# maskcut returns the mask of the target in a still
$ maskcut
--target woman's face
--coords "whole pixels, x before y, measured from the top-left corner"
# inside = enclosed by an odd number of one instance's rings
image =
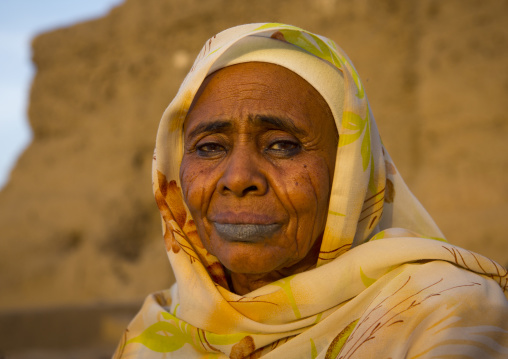
[[[294,73],[278,65],[252,62],[224,68],[208,76],[199,91],[184,124],[184,138],[185,146],[180,175],[184,198],[195,222],[204,247],[233,273],[267,273],[292,266],[303,260],[324,229],[337,149],[338,137],[332,114],[323,98],[310,84]]]

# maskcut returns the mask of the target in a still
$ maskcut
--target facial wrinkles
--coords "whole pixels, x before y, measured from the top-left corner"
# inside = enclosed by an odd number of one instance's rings
[[[189,201],[189,195],[190,187],[188,184],[193,182],[195,179],[199,177],[199,170],[197,173],[189,174],[188,173],[187,167],[182,167],[180,176],[182,184],[182,191],[184,196],[184,200],[187,205],[188,205]],[[204,185],[200,186],[201,194],[200,192],[201,203],[205,203],[207,202],[203,202],[204,198],[204,195],[206,190]]]
[[[305,251],[311,247],[314,242],[308,243],[309,248],[300,248],[301,232],[303,229],[299,225],[309,225],[309,223],[305,223],[301,224],[300,214],[295,204],[292,199],[287,186],[281,188],[280,184],[274,183],[272,176],[267,176],[268,186],[269,190],[272,191],[281,203],[287,203],[281,208],[286,212],[288,217],[292,217],[294,221],[287,224],[289,231],[285,232],[285,236],[294,244],[296,257],[297,257],[303,249]],[[308,168],[304,166],[305,170],[305,177],[295,178],[293,183],[299,181],[300,187],[306,183],[311,187],[312,195],[314,199],[314,205],[306,214],[310,214],[312,218],[317,218],[318,206],[317,186],[313,179]],[[200,201],[203,205],[201,208],[201,214],[202,218],[208,218],[207,214],[211,204],[213,196],[217,190],[217,186],[208,186],[202,185],[200,188]],[[249,136],[252,131],[246,130],[239,130],[237,136],[239,138],[236,142],[246,142],[247,146],[252,146],[252,138]],[[197,174],[188,175],[184,168],[182,173],[187,182],[195,178]],[[279,171],[281,176],[285,176],[286,167],[280,167],[275,164],[271,165]],[[314,220],[311,224],[312,228],[310,232],[314,237],[320,234],[314,234],[316,224]],[[213,179],[216,184],[221,175],[215,173]],[[222,173],[225,170],[217,168],[218,172]],[[188,190],[186,187],[186,196],[188,196]],[[257,169],[264,167],[257,165]],[[223,163],[222,166],[227,166],[227,163]],[[260,155],[255,154],[254,158]],[[327,170],[328,165],[325,163]]]
[[[317,193],[317,186],[312,179],[310,175],[308,170],[304,173],[306,173],[308,180],[312,187],[313,191],[312,193],[314,197],[315,201],[315,206],[316,212],[319,210],[319,199]],[[313,233],[314,234],[316,223],[314,220],[312,223],[312,229],[311,233]],[[318,213],[316,213],[315,212],[314,216],[315,218],[319,218],[319,217]],[[330,193],[330,189],[328,192],[328,197]],[[327,207],[328,209],[328,204]]]
[[[274,95],[268,85],[251,83],[246,85],[253,87],[245,89],[231,88],[223,88],[217,95],[215,99],[211,102],[232,110],[238,110],[245,106],[245,102],[252,101],[256,102],[260,101],[264,102],[265,98],[273,98]],[[230,105],[234,103],[234,106]],[[239,115],[242,112],[238,112]]]
[[[294,221],[288,224],[290,231],[285,232],[285,236],[294,244],[296,257],[302,250],[305,251],[311,247],[314,242],[308,243],[309,248],[300,248],[301,234],[304,228],[300,228],[301,222],[300,214],[296,206],[291,197],[287,187],[281,188],[280,183],[273,182],[273,176],[267,176],[268,187],[275,195],[281,203],[287,203],[282,207],[289,217],[293,217]],[[253,129],[249,129],[248,121],[244,120],[241,125],[231,131],[235,134],[235,146],[244,146],[256,148],[252,134],[260,131]],[[316,183],[313,180],[308,168],[305,167],[305,178],[295,178],[294,181],[299,181],[300,187],[306,183],[311,187],[312,195],[314,199],[314,206],[306,214],[310,214],[313,218],[317,217],[318,200]],[[202,217],[207,219],[207,213],[210,208],[211,199],[216,190],[216,186],[209,186],[215,191],[205,194],[206,189],[202,187],[201,203],[206,203],[207,205],[202,207]],[[280,176],[287,176],[286,172],[287,167],[278,165],[272,161],[268,160],[271,164],[280,174]],[[314,237],[320,235],[314,233],[316,224],[314,220],[311,224],[311,232]],[[252,160],[257,161],[258,156],[263,156],[259,153],[252,153]],[[266,163],[263,165],[257,165],[256,168],[261,171],[264,166],[269,165]],[[227,160],[225,160],[217,167],[227,166]],[[329,173],[329,167],[324,158],[323,161]],[[217,168],[221,173],[224,169]],[[309,223],[305,223],[302,225],[309,225]]]
[[[268,183],[267,183],[269,190],[273,192],[279,203],[286,203],[281,207],[277,207],[286,213],[286,217],[296,219],[286,224],[286,225],[290,231],[285,231],[284,236],[289,239],[289,241],[293,243],[296,249],[296,254],[300,254],[300,250],[298,241],[300,229],[300,219],[297,207],[293,202],[286,186],[281,187],[281,183],[274,182],[277,177],[267,175],[265,172],[263,174]],[[279,172],[279,178],[288,174],[283,172],[286,168],[275,163],[276,161],[266,159],[263,165],[256,166],[258,170],[264,172],[263,168],[268,165],[275,169]],[[238,137],[244,137],[243,140],[248,142],[252,142],[252,138],[249,136],[250,132],[248,131],[239,131]],[[258,161],[257,157],[262,155],[258,153],[253,155],[253,160]],[[211,194],[205,198],[210,199],[213,194]],[[311,212],[315,213],[315,209]],[[204,213],[203,217],[207,217]]]
[[[286,238],[289,238],[296,245],[297,253],[299,253],[298,237],[300,217],[299,219],[299,213],[289,194],[287,187],[283,186],[285,187],[279,192],[278,190],[274,190],[274,193],[280,202],[281,203],[287,203],[292,210],[291,212],[288,206],[284,206],[284,208],[288,214],[288,217],[292,217],[296,220],[294,220],[293,228],[288,228],[291,232],[286,231],[285,234]],[[292,223],[288,223],[288,225],[292,225]]]
[[[312,189],[312,193],[314,200],[314,206],[312,209],[312,217],[314,218],[318,218],[318,202],[317,189],[312,180],[308,170],[305,172],[307,179],[308,183],[311,185]],[[314,233],[314,229],[316,224],[315,221],[311,221],[311,230],[310,232],[315,241],[316,235],[320,235]],[[307,252],[312,246],[314,242],[313,241],[309,241],[305,242],[302,241],[302,243],[307,243],[309,246],[309,248],[305,248]],[[298,231],[295,237],[298,238],[299,236],[299,231]],[[296,240],[297,246],[300,241],[297,238]],[[297,227],[297,231],[301,228]],[[298,219],[298,215],[297,213],[297,217]],[[298,222],[297,225],[298,227]]]
[[[217,182],[219,178],[215,172],[206,171],[206,168],[201,167],[192,170],[195,172],[189,173],[192,167],[181,166],[181,171],[180,175],[184,197],[185,202],[189,205],[189,199],[192,183],[195,187],[195,180],[201,176],[202,176],[205,171],[207,176],[211,175],[215,177],[210,178],[211,181]],[[198,195],[200,199],[201,207],[200,205],[201,218],[205,218],[208,209],[211,202],[210,200],[213,192],[209,191],[211,188],[215,188],[215,186],[210,187],[204,181],[199,187],[199,191]],[[197,189],[192,187],[193,196],[196,196]]]
[[[301,233],[304,229],[300,227],[300,215],[303,214],[298,212],[295,205],[292,200],[286,187],[281,192],[281,196],[279,196],[279,200],[289,204],[293,210],[293,215],[296,220],[295,223],[294,233],[291,237],[296,246],[296,253],[299,254],[302,248],[298,247],[300,242],[308,244],[307,248],[303,248],[303,250],[307,252],[313,245],[320,233],[315,233],[315,227],[319,224],[314,221],[311,222],[311,229],[310,234],[314,237],[314,241],[301,241]],[[305,176],[304,181],[311,186],[311,192],[314,199],[314,205],[312,208],[311,213],[304,213],[307,214],[311,214],[312,218],[319,218],[319,202],[317,184],[314,180],[307,166],[304,166],[305,170]],[[328,189],[327,198],[331,190],[330,183],[328,183]],[[329,173],[329,167],[325,160],[323,159],[325,165]],[[325,209],[329,209],[327,205]],[[278,195],[277,191],[274,192]]]
[[[203,184],[200,188],[201,192],[200,197],[201,204],[202,203],[206,205],[202,206],[201,212],[201,216],[204,220],[206,218],[206,214],[208,210],[210,202],[210,199],[212,195],[212,193],[211,193],[207,195],[207,191],[205,185]]]
[[[285,187],[279,191],[276,189],[274,191],[280,202],[290,205],[284,207],[289,216],[293,216],[295,220],[292,224],[291,232],[286,232],[286,237],[290,238],[295,246],[297,255],[301,254],[300,242],[308,244],[308,248],[303,248],[304,252],[308,250],[313,246],[314,241],[309,242],[301,241],[301,232],[305,230],[301,226],[301,220],[300,215],[304,214],[306,215],[310,214],[311,218],[317,218],[318,204],[317,188],[314,182],[311,178],[310,172],[306,168],[304,181],[308,183],[312,188],[312,195],[315,200],[314,202],[315,206],[306,213],[300,213],[297,209],[297,207],[292,200],[287,187]],[[310,233],[315,237],[319,235],[314,233],[316,224],[315,220],[310,222],[312,227]],[[277,188],[275,185],[272,188]]]
[[[221,90],[214,102],[225,110],[229,110],[239,118],[245,118],[254,117],[259,114],[263,114],[263,107],[268,104],[267,98],[271,100],[268,108],[273,112],[283,114],[288,118],[301,118],[302,115],[294,105],[285,99],[280,99],[278,93],[273,89],[272,84],[261,84],[257,82],[248,82],[244,85],[250,86],[246,89],[240,90],[236,88],[226,88]],[[250,108],[252,112],[252,107],[258,107],[260,111],[250,113],[245,110],[245,108]],[[308,118],[312,118],[312,113],[304,112],[304,116]],[[271,103],[274,99],[277,103],[277,106]],[[249,102],[252,102],[252,106],[249,106]]]
[[[210,89],[200,90],[202,97],[197,99],[185,123],[186,151],[181,172],[182,183],[187,182],[185,190],[185,196],[193,215],[202,217],[198,224],[203,242],[209,241],[211,253],[233,266],[229,269],[249,270],[251,264],[259,274],[265,269],[282,271],[298,263],[314,246],[324,228],[335,161],[333,132],[336,128],[326,103],[322,98],[316,100],[316,91],[296,85],[280,76],[258,68],[254,71],[246,66],[240,71],[226,70],[209,81]],[[266,214],[281,222],[283,228],[277,236],[248,249],[220,239],[214,229],[214,225],[208,213],[225,216],[228,210],[234,219],[243,213]],[[240,166],[245,158],[252,167],[242,170],[259,172],[245,174],[263,176],[267,187],[266,195],[256,197],[256,193],[246,193],[247,198],[218,192],[218,184],[225,172],[233,152]],[[224,139],[227,150],[216,157],[200,156],[195,147],[210,134],[212,142],[220,138]],[[294,138],[300,147],[300,152],[281,156],[266,149],[280,135],[281,140]],[[207,127],[214,122],[231,123],[200,134],[194,139],[189,139],[189,134],[199,126]],[[298,132],[273,122],[262,120],[263,116],[277,120],[290,120]],[[260,267],[256,263],[243,265],[253,259],[252,252],[258,258],[264,258]],[[253,81],[247,81],[242,77],[250,71]],[[187,164],[192,167],[192,172],[186,169]],[[312,259],[305,264],[312,265]],[[241,254],[237,257],[233,252]]]
[[[265,180],[269,181],[270,176],[267,175],[264,169],[269,165],[259,158],[262,157],[255,143],[256,133],[261,131],[258,129],[253,129],[246,125],[246,120],[240,122],[239,126],[237,122],[233,127],[228,141],[232,142],[231,148],[224,158],[220,159],[218,163],[211,172],[212,176],[213,185],[207,186],[207,188],[202,187],[201,204],[207,204],[201,207],[202,217],[209,223],[210,216],[208,212],[216,210],[216,205],[213,205],[214,197],[218,197],[222,196],[218,192],[218,184],[221,178],[228,169],[228,166],[231,165],[230,161],[239,161],[243,160],[231,156],[238,156],[238,151],[249,153],[249,160],[259,163],[253,166],[255,171],[261,172],[259,175],[263,176]],[[235,198],[235,196],[230,196],[228,203],[229,210],[244,211],[250,210],[245,207],[245,200],[241,198]],[[256,200],[254,206],[258,211],[262,211],[259,207],[260,200]],[[269,183],[267,186],[268,190],[272,190],[272,187]]]

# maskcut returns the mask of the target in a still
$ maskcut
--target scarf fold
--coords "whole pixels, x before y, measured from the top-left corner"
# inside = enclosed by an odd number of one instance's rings
[[[349,58],[333,41],[293,26],[272,23],[243,25],[222,32],[207,41],[174,99],[164,113],[158,130],[153,169],[153,190],[161,214],[166,248],[177,282],[171,289],[148,296],[139,314],[130,323],[114,358],[247,358],[307,358],[434,357],[438,356],[487,358],[508,356],[508,271],[490,259],[447,243],[437,226],[407,187],[382,143],[360,78]],[[279,280],[242,296],[229,291],[223,267],[202,245],[193,220],[183,200],[179,175],[183,151],[183,124],[195,94],[208,74],[227,65],[250,61],[271,62],[285,67],[301,76],[319,91],[330,107],[339,133],[339,141],[327,220],[317,266],[311,270]]]

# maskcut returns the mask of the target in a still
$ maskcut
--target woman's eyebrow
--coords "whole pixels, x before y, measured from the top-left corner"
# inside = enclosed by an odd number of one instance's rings
[[[254,116],[249,116],[249,120],[256,124],[270,125],[287,132],[304,136],[309,135],[306,131],[296,126],[293,121],[289,118],[269,115],[256,115]]]
[[[188,138],[192,138],[202,133],[216,132],[223,131],[227,129],[229,129],[233,126],[231,122],[232,121],[220,120],[215,120],[217,121],[213,121],[199,124],[189,133]]]

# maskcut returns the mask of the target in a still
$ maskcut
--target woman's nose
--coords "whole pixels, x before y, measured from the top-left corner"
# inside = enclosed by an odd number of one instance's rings
[[[266,193],[268,186],[267,180],[264,171],[261,170],[258,158],[252,152],[245,149],[234,149],[227,160],[226,167],[218,183],[218,189],[221,194],[226,194],[230,193],[238,197],[242,197],[248,195],[262,195]]]

